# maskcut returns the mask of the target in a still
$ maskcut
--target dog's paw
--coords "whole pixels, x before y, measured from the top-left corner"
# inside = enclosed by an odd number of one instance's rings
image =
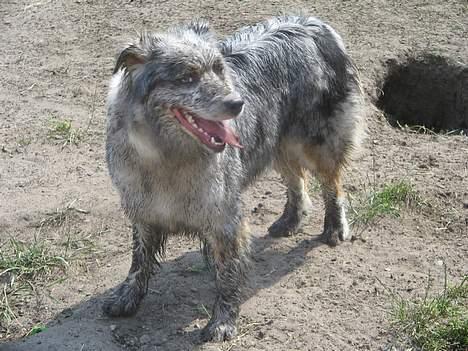
[[[339,241],[344,241],[350,239],[351,235],[350,231],[346,228],[342,228],[338,229],[325,229],[321,235],[321,241],[322,241],[330,246],[336,246],[341,242]]]
[[[333,247],[338,245],[340,241],[340,235],[338,230],[333,230],[327,229],[322,232],[322,233],[320,237],[320,240],[326,244]]]
[[[269,236],[278,238],[281,237],[285,237],[290,236],[298,232],[301,226],[301,219],[297,216],[283,216],[276,221],[268,228],[268,232]]]
[[[237,335],[237,328],[233,322],[210,321],[206,327],[202,330],[201,335],[201,341],[204,342],[212,341],[217,342],[227,341],[230,340]]]
[[[115,317],[126,316],[130,316],[136,313],[140,302],[142,298],[142,295],[139,288],[135,287],[134,285],[130,285],[126,283],[122,283],[110,296],[106,298],[103,304],[102,309],[104,313],[108,316]]]

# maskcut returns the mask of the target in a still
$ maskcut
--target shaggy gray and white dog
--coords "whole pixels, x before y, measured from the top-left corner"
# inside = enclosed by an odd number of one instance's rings
[[[269,234],[276,237],[292,234],[298,230],[311,203],[306,190],[306,171],[312,171],[322,183],[325,208],[323,239],[332,246],[350,237],[344,209],[344,197],[341,184],[342,171],[358,141],[361,119],[362,95],[356,70],[345,50],[342,39],[330,26],[313,17],[278,17],[243,29],[219,42],[203,21],[172,27],[166,33],[145,34],[122,51],[117,61],[108,98],[107,161],[113,183],[120,193],[122,206],[133,225],[133,259],[128,277],[105,302],[103,308],[109,316],[133,315],[146,292],[149,278],[164,251],[167,235],[181,233],[199,236],[205,243],[216,272],[217,295],[211,319],[202,332],[202,340],[228,340],[236,334],[236,324],[248,269],[249,236],[241,217],[240,200],[241,192],[271,164],[280,172],[288,186],[287,201],[283,215],[269,228]]]

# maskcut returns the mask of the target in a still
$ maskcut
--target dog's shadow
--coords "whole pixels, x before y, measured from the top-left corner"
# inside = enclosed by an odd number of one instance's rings
[[[207,321],[215,298],[215,291],[213,275],[206,266],[200,253],[191,251],[173,260],[164,262],[159,273],[151,279],[149,290],[136,315],[128,318],[105,318],[101,311],[101,304],[109,290],[60,313],[49,324],[48,330],[16,344],[4,345],[5,351],[27,350],[34,345],[33,350],[107,350],[152,350],[156,349],[173,350],[191,350],[200,348],[200,331]],[[247,301],[260,290],[271,286],[303,264],[309,251],[323,244],[317,239],[303,239],[288,251],[274,249],[279,239],[267,237],[254,237],[252,255],[253,261],[248,292]],[[239,322],[240,328],[245,321],[242,316]]]

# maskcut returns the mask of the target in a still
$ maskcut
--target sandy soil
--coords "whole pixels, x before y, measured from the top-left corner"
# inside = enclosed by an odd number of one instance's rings
[[[468,55],[467,6],[465,1],[325,1],[179,1],[100,1],[96,0],[30,1],[3,0],[0,5],[0,77],[0,244],[11,238],[30,241],[36,236],[57,247],[67,235],[82,243],[85,237],[93,242],[93,249],[83,254],[69,269],[66,280],[49,286],[41,286],[32,297],[18,304],[19,316],[8,334],[0,330],[0,351],[41,350],[314,350],[384,350],[394,343],[387,317],[392,291],[406,297],[423,295],[430,271],[435,287],[443,282],[443,269],[436,263],[446,262],[449,278],[457,279],[468,272],[468,211],[462,204],[468,200],[468,137],[408,133],[390,127],[377,109],[368,119],[369,137],[359,158],[347,173],[346,190],[356,197],[370,187],[401,179],[411,182],[428,205],[421,209],[405,211],[399,218],[384,218],[371,226],[355,232],[355,240],[334,248],[321,245],[316,239],[322,228],[322,204],[318,191],[312,193],[315,208],[309,222],[298,236],[276,240],[266,237],[266,229],[281,212],[285,200],[284,189],[277,174],[267,173],[243,198],[254,238],[254,266],[251,276],[251,294],[242,307],[239,337],[229,343],[198,345],[199,330],[208,320],[202,306],[211,306],[214,294],[213,280],[208,271],[198,269],[202,263],[197,243],[183,238],[171,238],[167,259],[161,271],[151,282],[150,292],[137,316],[126,319],[107,319],[100,312],[102,297],[126,276],[130,260],[130,230],[108,178],[104,160],[105,95],[115,56],[121,46],[140,29],[159,30],[175,22],[199,16],[209,19],[220,34],[284,11],[300,10],[328,21],[342,34],[361,72],[370,101],[374,101],[385,74],[387,60],[422,51],[446,56],[466,64]],[[76,145],[65,145],[47,137],[52,118],[71,119],[73,126],[84,130],[84,139]],[[83,212],[72,212],[64,226],[38,229],[33,226],[50,212],[71,203]],[[37,323],[46,323],[49,329],[30,338],[20,339]]]

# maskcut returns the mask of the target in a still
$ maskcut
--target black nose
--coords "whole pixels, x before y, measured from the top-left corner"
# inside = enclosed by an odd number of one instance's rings
[[[230,114],[234,115],[238,115],[242,110],[244,103],[244,101],[240,99],[226,99],[224,102],[225,107]]]

